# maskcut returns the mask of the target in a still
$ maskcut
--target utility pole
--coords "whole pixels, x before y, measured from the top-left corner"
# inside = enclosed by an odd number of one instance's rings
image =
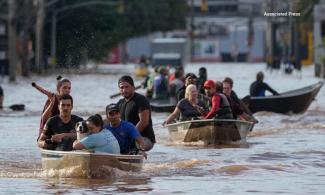
[[[38,69],[38,73],[42,73],[44,68],[43,53],[43,35],[44,23],[45,9],[44,4],[44,0],[38,0],[37,3],[37,12],[36,31],[36,66]]]
[[[194,53],[194,0],[191,0],[190,3],[190,59],[191,63],[193,61]]]
[[[14,15],[16,8],[15,0],[8,0],[9,9],[8,20],[8,32],[9,48],[8,46],[9,52],[9,81],[14,82],[16,78],[16,26],[15,15]]]

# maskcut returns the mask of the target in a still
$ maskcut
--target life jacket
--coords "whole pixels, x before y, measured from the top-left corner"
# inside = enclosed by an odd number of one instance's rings
[[[233,114],[229,103],[226,96],[224,94],[220,93],[216,93],[216,95],[220,97],[220,106],[218,110],[215,118],[222,119],[233,119]]]

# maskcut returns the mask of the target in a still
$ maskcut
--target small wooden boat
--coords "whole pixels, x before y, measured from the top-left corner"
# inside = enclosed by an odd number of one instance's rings
[[[241,100],[248,106],[252,113],[255,113],[261,111],[268,111],[278,113],[288,114],[293,113],[297,114],[298,113],[302,113],[306,111],[320,90],[324,83],[324,80],[317,83],[309,86],[294,90],[282,93],[279,94],[281,95],[273,96],[253,97],[247,96]]]
[[[171,103],[168,98],[168,100],[154,100],[150,99],[150,103],[152,111],[157,112],[173,112],[175,108],[176,105]]]
[[[42,166],[43,170],[57,170],[73,168],[77,168],[85,172],[89,176],[95,175],[106,169],[109,170],[115,168],[125,171],[139,171],[142,169],[144,157],[143,155],[120,155],[105,153],[94,153],[86,151],[62,151],[48,150],[40,149],[41,153],[42,161]]]
[[[195,120],[180,122],[175,123],[166,125],[169,131],[170,136],[172,141],[195,142],[199,141],[203,141],[206,145],[215,144],[225,144],[234,142],[239,141],[245,141],[248,133],[252,130],[254,125],[252,123],[240,120],[222,119],[207,119],[205,120]]]

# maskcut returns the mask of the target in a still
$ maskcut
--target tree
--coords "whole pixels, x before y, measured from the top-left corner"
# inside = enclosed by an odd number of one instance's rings
[[[106,57],[109,50],[115,47],[121,42],[135,36],[143,35],[157,31],[166,31],[174,29],[184,29],[186,24],[187,4],[185,0],[136,0],[128,1],[116,1],[118,6],[90,6],[72,10],[62,14],[61,18],[59,17],[57,24],[57,40],[58,62],[59,66],[63,66],[67,64],[77,67],[82,57],[82,51],[88,51],[88,57],[99,61]],[[45,34],[45,48],[48,53],[50,46],[50,24],[47,24]],[[82,1],[73,0],[68,1],[59,1],[53,9],[57,9],[60,7],[73,4]],[[48,17],[52,14],[48,11]]]

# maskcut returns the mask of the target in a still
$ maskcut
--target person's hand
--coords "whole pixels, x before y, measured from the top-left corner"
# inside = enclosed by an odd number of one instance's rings
[[[51,138],[51,141],[56,142],[61,142],[64,137],[64,133],[60,134],[53,135]]]
[[[166,124],[167,126],[167,121],[164,121],[162,124],[163,128]]]
[[[139,151],[139,155],[143,155],[147,161],[147,155],[145,151],[141,150]]]

